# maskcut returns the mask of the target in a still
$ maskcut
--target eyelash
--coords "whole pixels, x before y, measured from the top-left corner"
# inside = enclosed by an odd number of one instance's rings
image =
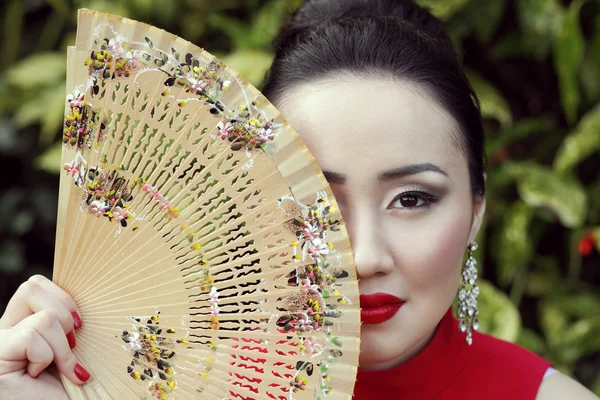
[[[388,209],[408,210],[411,211],[423,208],[427,208],[436,203],[440,200],[437,196],[432,193],[427,192],[420,190],[411,190],[398,194],[392,201],[388,207]],[[418,205],[413,207],[394,207],[393,204],[399,201],[406,196],[413,196],[417,198],[417,205],[419,202],[419,200],[424,200],[425,204]]]

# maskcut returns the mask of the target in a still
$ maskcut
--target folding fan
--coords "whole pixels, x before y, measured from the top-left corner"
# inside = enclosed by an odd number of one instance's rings
[[[76,357],[93,377],[81,388],[62,379],[70,398],[105,399],[348,399],[352,395],[358,356],[360,323],[357,282],[347,233],[328,184],[306,147],[280,113],[253,87],[208,52],[162,30],[120,17],[80,10],[76,46],[68,49],[67,98],[62,140],[63,145],[54,276],[54,281],[74,297],[85,325],[77,333]]]

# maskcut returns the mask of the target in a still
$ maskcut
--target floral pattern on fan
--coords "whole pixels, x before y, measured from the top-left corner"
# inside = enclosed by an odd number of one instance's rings
[[[147,318],[146,324],[141,324],[143,318],[132,317],[131,320],[136,323],[133,331],[122,331],[121,339],[127,344],[124,348],[132,354],[132,360],[127,369],[128,374],[135,380],[147,382],[147,387],[149,391],[156,399],[163,400],[168,398],[167,394],[175,391],[177,383],[174,370],[169,360],[177,355],[173,349],[176,343],[187,344],[187,338],[176,339],[176,329],[164,329],[159,326],[159,312],[155,315]]]
[[[219,293],[217,289],[214,285],[214,279],[208,270],[202,270],[201,273],[201,278],[199,279],[200,287],[203,292],[208,292],[209,298],[208,300],[210,305],[210,328],[213,330],[218,330],[220,327],[218,316],[220,311],[219,306]],[[202,259],[201,263],[205,264]]]
[[[91,283],[80,300],[89,305],[90,315],[100,311],[102,318],[93,319],[112,340],[111,357],[97,357],[90,372],[106,370],[106,380],[98,383],[119,397],[129,388],[133,396],[163,399],[206,397],[285,400],[329,397],[333,385],[336,394],[351,394],[351,368],[358,351],[356,306],[342,307],[358,296],[345,268],[351,263],[339,214],[326,197],[329,190],[314,161],[286,120],[258,91],[213,56],[180,39],[153,28],[146,29],[119,18],[96,16],[81,22],[75,49],[69,49],[69,86],[76,89],[67,99],[63,153],[69,179],[60,181],[67,207],[62,209],[67,228],[62,243],[86,249],[81,255],[71,251],[62,252],[57,265],[75,265],[57,279],[72,285]],[[86,247],[77,244],[90,243],[98,237],[102,246]],[[283,201],[289,212],[279,213],[275,205]],[[161,309],[163,316],[135,318],[131,315],[151,315]],[[77,280],[70,278],[72,270],[81,275]],[[119,287],[123,288],[116,298],[110,294]],[[160,330],[161,325],[178,330]],[[84,362],[91,352],[81,355]]]
[[[253,108],[257,117],[252,117],[246,106],[240,105],[239,111],[235,112],[230,111],[225,119],[225,122],[220,122],[218,126],[219,130],[218,134],[221,139],[230,141],[232,150],[238,150],[245,148],[248,150],[259,147],[268,142],[273,140],[275,136],[275,131],[272,122],[266,121],[263,115],[256,112],[260,104],[260,100],[256,100],[251,103],[251,108]]]
[[[327,241],[327,232],[338,230],[341,222],[334,218],[335,208],[329,201],[326,193],[322,192],[317,194],[316,202],[309,206],[302,206],[305,216],[295,218],[290,229],[294,230],[297,239],[291,243],[293,250],[292,258],[296,261],[311,259],[314,263],[296,268],[295,277],[299,291],[293,293],[286,299],[287,313],[279,317],[277,324],[283,332],[295,333],[299,338],[297,345],[302,354],[318,355],[325,351],[329,353],[320,364],[321,384],[318,390],[326,397],[332,389],[329,384],[328,369],[328,361],[342,356],[340,339],[331,333],[332,319],[341,317],[341,311],[326,302],[332,296],[338,297],[339,304],[348,304],[349,300],[338,291],[335,282],[339,278],[348,276],[346,271],[331,267],[327,257],[335,252],[333,244]],[[307,381],[302,374],[313,375],[313,363],[298,363],[293,380],[290,384],[293,392],[304,389]],[[324,330],[326,341],[320,344],[313,333]],[[283,210],[283,202],[290,199],[286,197],[279,200],[279,207]]]
[[[90,58],[84,62],[89,69],[90,81],[92,85],[92,93],[97,94],[100,90],[100,83],[105,80],[129,76],[142,65],[150,63],[157,67],[167,74],[163,96],[168,96],[172,93],[169,88],[175,85],[185,88],[186,92],[211,105],[210,112],[222,118],[219,128],[219,138],[230,140],[232,150],[244,149],[249,151],[273,140],[276,133],[276,127],[259,108],[260,100],[256,99],[248,104],[240,104],[237,110],[232,107],[227,108],[220,99],[221,93],[229,89],[231,81],[220,74],[221,64],[216,62],[205,64],[190,53],[186,53],[184,62],[180,61],[180,55],[173,47],[170,53],[155,48],[151,39],[146,36],[145,43],[133,43],[118,35],[113,38],[104,38],[100,44],[100,51],[93,51]],[[177,105],[184,106],[188,100],[180,100]],[[76,142],[72,139],[68,139],[68,143]]]
[[[85,99],[85,95],[76,89],[66,97],[69,104],[70,113],[66,115],[63,126],[63,135],[62,140],[64,144],[75,146],[79,149],[87,148],[88,149],[92,147],[96,135],[96,144],[102,140],[105,127],[105,123],[98,124],[97,114],[92,105]]]
[[[308,376],[312,376],[314,368],[314,364],[310,362],[296,362],[296,374],[293,381],[290,385],[294,393],[300,390],[304,390],[308,382],[308,380],[301,374],[303,373]]]
[[[88,69],[89,78],[88,84],[91,88],[91,95],[99,95],[103,81],[128,77],[142,66],[151,62],[169,76],[164,83],[163,96],[170,96],[169,88],[174,85],[185,87],[187,91],[212,106],[210,112],[223,118],[217,127],[217,137],[230,142],[233,151],[245,149],[248,154],[250,150],[260,147],[275,138],[277,128],[260,109],[261,101],[257,98],[247,104],[241,104],[235,109],[227,110],[220,99],[221,92],[227,91],[231,82],[220,76],[221,64],[213,62],[204,65],[190,53],[185,55],[185,62],[179,62],[180,55],[172,48],[169,54],[156,49],[150,39],[146,37],[146,43],[133,43],[118,35],[115,37],[102,39],[99,51],[92,51],[91,57],[84,62]],[[63,143],[78,148],[76,158],[71,162],[64,165],[64,170],[71,174],[77,186],[84,186],[90,180],[84,196],[92,214],[104,215],[110,220],[116,219],[123,227],[127,226],[127,217],[131,215],[131,211],[113,207],[117,204],[114,197],[100,196],[101,192],[90,187],[101,186],[100,182],[86,178],[87,161],[83,154],[84,150],[97,148],[104,137],[106,121],[98,123],[98,117],[93,105],[85,99],[85,95],[77,88],[66,97],[71,112],[65,116],[63,132]],[[167,210],[171,218],[176,218],[179,212],[151,186],[145,183],[142,190],[156,197],[158,206]],[[138,183],[136,177],[131,184],[133,188]],[[181,100],[179,106],[185,105],[186,101]],[[89,200],[93,197],[94,206]],[[157,51],[159,55],[151,55]]]
[[[294,249],[293,258],[296,260],[303,260],[309,257],[315,260],[318,265],[325,262],[329,253],[333,250],[333,244],[325,241],[328,229],[334,231],[340,226],[340,221],[332,218],[333,213],[336,211],[334,206],[330,205],[325,194],[318,194],[316,202],[308,208],[308,215],[304,218],[296,218],[293,222],[297,228],[296,232],[297,240],[292,243]]]
[[[78,155],[74,161],[64,166],[63,169],[73,177],[77,186],[86,186],[82,200],[81,206],[86,206],[88,213],[99,218],[103,216],[107,218],[110,222],[116,222],[122,227],[127,227],[129,219],[136,216],[131,210],[128,202],[133,200],[132,189],[127,183],[125,179],[115,170],[108,172],[102,169],[96,168],[91,168],[86,171],[86,164],[84,159]]]
[[[100,51],[92,51],[90,59],[85,60],[85,65],[89,67],[89,72],[90,76],[100,76],[105,79],[119,77],[129,77],[140,65],[140,59],[141,53],[121,38],[103,39]]]

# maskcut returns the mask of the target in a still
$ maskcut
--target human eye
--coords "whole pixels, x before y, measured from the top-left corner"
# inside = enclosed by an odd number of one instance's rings
[[[439,197],[431,193],[421,190],[411,190],[398,194],[392,201],[388,207],[388,209],[400,209],[413,210],[421,208],[426,208],[439,201]]]

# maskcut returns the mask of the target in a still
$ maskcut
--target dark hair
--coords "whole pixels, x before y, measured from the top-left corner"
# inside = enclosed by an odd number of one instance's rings
[[[443,30],[442,24],[429,11],[408,0],[309,0],[291,16],[274,41],[275,59],[266,74],[262,93],[274,103],[282,100],[288,89],[319,77],[326,77],[345,71],[359,74],[391,76],[420,83],[433,92],[434,96],[457,121],[461,132],[460,144],[467,156],[472,194],[478,199],[485,194],[484,173],[485,158],[483,131],[478,100],[463,71],[450,40]]]

